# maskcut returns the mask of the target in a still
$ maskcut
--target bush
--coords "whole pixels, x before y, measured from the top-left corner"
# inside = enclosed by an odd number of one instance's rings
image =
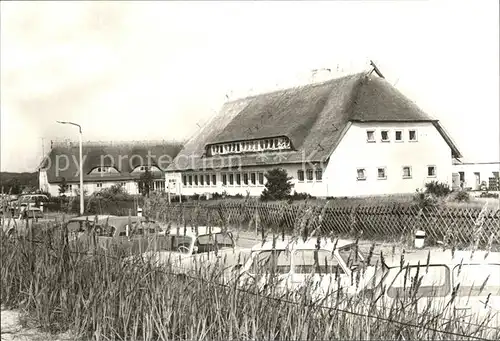
[[[276,168],[267,172],[265,175],[267,182],[261,196],[261,201],[276,200],[283,200],[288,198],[290,194],[292,187],[294,186],[291,182],[292,177],[289,177],[285,169],[280,168]]]
[[[499,194],[497,193],[484,192],[480,194],[480,197],[483,198],[499,198]]]
[[[128,214],[129,209],[134,210],[135,208],[134,196],[130,195],[121,185],[115,185],[108,188],[106,188],[94,193],[89,197],[85,199],[86,203],[86,212],[92,214],[101,214],[124,215]],[[79,208],[79,196],[70,201],[71,206],[71,211],[78,212]]]
[[[425,192],[435,196],[438,197],[445,197],[452,192],[448,184],[444,183],[441,183],[437,181],[431,181],[433,182],[426,183],[425,186]]]
[[[288,198],[293,201],[297,201],[310,199],[314,199],[316,198],[308,193],[304,192],[298,193],[295,191],[294,191],[293,195],[292,195]]]
[[[181,201],[183,202],[183,203],[188,201],[188,197],[183,195],[180,196],[176,195],[175,196],[171,196],[171,202],[173,203],[177,203]]]
[[[438,203],[438,201],[435,195],[425,192],[421,191],[417,189],[416,193],[414,196],[414,201],[417,206],[421,208],[436,206]]]
[[[470,196],[468,192],[463,190],[456,193],[454,200],[460,202],[468,202],[470,200]]]
[[[223,198],[223,194],[221,194],[217,192],[216,192],[212,194],[212,199],[215,200],[221,199]]]

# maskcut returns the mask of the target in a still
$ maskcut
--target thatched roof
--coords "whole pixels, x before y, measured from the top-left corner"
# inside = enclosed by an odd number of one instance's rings
[[[428,115],[384,79],[374,75],[363,73],[359,73],[328,81],[244,98],[224,104],[220,112],[195,136],[188,142],[173,163],[168,167],[168,171],[195,169],[218,168],[267,164],[301,163],[305,154],[308,162],[326,162],[352,122],[432,122],[443,136],[456,156],[461,155],[438,121]],[[268,152],[264,154],[251,153],[235,156],[220,156],[210,157],[206,152],[207,146],[217,143],[274,137],[285,136],[289,138],[293,147],[293,151],[283,152]]]
[[[182,145],[178,143],[166,142],[161,143],[157,142],[152,143],[148,142],[138,142],[126,143],[119,143],[105,144],[95,143],[83,144],[82,150],[83,160],[83,175],[84,181],[124,181],[136,178],[140,175],[131,173],[135,168],[142,165],[147,166],[150,160],[150,165],[159,167],[162,170],[166,170],[169,165],[181,149]],[[79,181],[78,167],[79,159],[79,147],[78,143],[68,143],[64,144],[55,144],[40,166],[40,170],[46,170],[49,183],[59,182],[64,178],[69,182],[75,182]],[[102,175],[89,174],[94,168],[101,166],[108,166],[115,167],[119,172],[118,174],[114,173]],[[162,172],[157,172],[156,177],[163,177]]]

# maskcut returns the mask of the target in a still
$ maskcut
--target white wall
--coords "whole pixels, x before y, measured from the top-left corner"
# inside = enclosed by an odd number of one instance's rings
[[[479,183],[485,181],[488,185],[490,177],[493,177],[493,172],[500,172],[500,163],[487,163],[483,164],[470,164],[452,165],[452,172],[455,173],[463,172],[465,181],[464,188],[471,188],[474,190],[480,189],[476,185],[476,177],[475,173],[479,173]]]
[[[49,186],[47,174],[45,170],[40,170],[39,173],[39,188],[41,191],[48,192],[50,191],[50,186]],[[52,193],[51,194],[52,196]]]
[[[190,196],[194,194],[210,194],[217,193],[221,194],[225,191],[229,195],[233,195],[240,194],[246,197],[247,190],[249,191],[251,196],[260,196],[265,186],[258,183],[258,173],[265,173],[267,169],[271,169],[271,167],[266,168],[264,167],[246,167],[238,172],[238,170],[228,171],[219,171],[221,170],[212,171],[208,170],[204,172],[181,172],[180,190],[182,195]],[[216,174],[216,185],[211,183],[208,187],[206,184],[200,186],[200,181],[197,186],[194,183],[194,175],[202,176],[207,174],[211,175]],[[256,185],[251,185],[250,176],[249,178],[249,185],[244,185],[242,172],[250,173],[255,171],[256,175]],[[193,175],[193,181],[191,186],[188,181],[186,186],[183,183],[182,178],[184,175],[188,177]],[[222,174],[228,174],[227,185],[223,187],[222,180]],[[237,173],[241,174],[241,184],[236,186],[236,175]],[[234,178],[233,185],[229,185],[229,173],[234,174]],[[166,177],[173,177],[172,172]],[[264,184],[265,182],[265,176],[264,178]]]
[[[139,194],[137,182],[130,180],[128,181],[119,181],[121,182],[113,181],[87,182],[84,182],[84,191],[86,191],[86,195],[91,195],[96,192],[102,189],[109,188],[120,183],[124,183],[125,190],[130,194],[134,195]],[[59,196],[59,183],[49,184],[48,185],[48,181],[45,185],[51,195],[52,196]],[[65,194],[67,196],[75,196],[76,194],[75,190],[79,187],[79,183],[69,183],[68,186],[71,185],[71,189],[70,187]],[[97,187],[98,182],[102,184],[102,187]],[[154,180],[156,181],[160,181],[164,182],[164,180]]]
[[[452,164],[451,149],[439,133],[431,123],[421,122],[417,123],[353,123],[341,142],[332,155],[324,175],[326,186],[327,196],[357,196],[391,194],[408,193],[414,193],[417,188],[424,188],[425,183],[435,180],[448,183],[451,187],[452,173]],[[402,179],[402,166],[412,166],[412,179]],[[408,142],[408,129],[417,129],[417,142]],[[384,181],[377,179],[377,167],[385,167],[387,177]],[[375,129],[376,142],[367,142],[366,130]],[[357,168],[366,168],[366,181],[357,180]],[[381,142],[380,131],[389,129],[390,142]],[[436,166],[436,177],[427,177],[427,168],[430,164]],[[395,132],[398,128],[403,130],[403,142],[395,142]]]
[[[181,189],[182,195],[190,196],[194,194],[218,193],[220,194],[225,191],[229,195],[234,195],[239,194],[246,196],[248,190],[251,196],[260,196],[265,186],[266,180],[264,175],[264,184],[259,184],[258,173],[265,173],[269,170],[277,167],[285,169],[289,176],[293,177],[292,182],[294,185],[292,192],[297,191],[298,193],[303,192],[307,192],[314,196],[325,196],[324,182],[314,180],[299,182],[297,178],[297,171],[302,167],[298,164],[296,165],[266,166],[256,167],[245,167],[239,171],[235,170],[230,172],[226,171],[187,172],[177,173],[167,173],[167,179],[180,179]],[[215,174],[217,178],[217,184],[208,186],[194,185],[194,180],[192,186],[183,186],[182,179],[182,175],[195,175]],[[256,185],[252,185],[249,176],[249,185],[244,185],[243,180],[243,175],[241,175],[241,185],[237,186],[235,180],[233,186],[229,185],[229,177],[227,186],[222,186],[222,173],[231,173],[235,174],[252,173],[256,173]],[[236,180],[236,174],[233,179]]]

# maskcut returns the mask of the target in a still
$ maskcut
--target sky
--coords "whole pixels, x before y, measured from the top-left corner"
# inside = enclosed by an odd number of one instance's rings
[[[56,120],[75,121],[83,126],[83,141],[186,140],[214,115],[226,100],[312,82],[312,69],[331,68],[328,78],[369,69],[369,60],[375,61],[385,78],[429,114],[440,120],[454,140],[467,161],[499,161],[499,7],[498,0],[459,1],[353,1],[197,2],[193,1],[95,2],[73,1],[63,2],[1,1],[0,71],[1,81],[1,171],[34,171],[53,140],[78,139],[76,127],[57,125]]]

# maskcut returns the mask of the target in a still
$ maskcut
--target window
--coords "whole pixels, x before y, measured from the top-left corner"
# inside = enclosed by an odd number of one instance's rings
[[[254,273],[267,273],[272,272],[278,274],[286,274],[290,272],[291,266],[290,252],[283,250],[271,250],[269,251],[262,251],[255,257],[252,265],[253,269],[251,271]]]
[[[258,173],[258,177],[259,185],[263,185],[264,183],[264,173]]]
[[[463,182],[465,181],[465,172],[461,171],[460,170],[459,175],[460,181]]]
[[[396,130],[395,133],[395,141],[398,142],[402,142],[402,131],[400,130]]]
[[[231,173],[229,175],[229,185],[231,185],[231,187],[234,183],[234,175],[235,174]]]
[[[202,175],[201,174],[199,178],[200,184],[200,186],[204,186],[204,178],[206,178]]]
[[[417,141],[417,134],[416,130],[409,130],[409,141]]]
[[[381,140],[384,142],[389,142],[389,131],[387,130],[382,130],[381,133]]]
[[[214,251],[217,249],[231,248],[234,247],[234,242],[230,234],[220,233],[209,235],[200,235],[195,242],[195,244],[198,248],[197,253],[201,253]]]
[[[157,181],[156,184],[156,188],[157,190],[161,190],[161,191],[165,190],[165,182],[163,181]]]
[[[332,255],[332,252],[324,250],[317,250],[317,264],[315,261],[315,255],[316,250],[298,250],[293,255],[294,272],[298,274],[311,274],[313,271],[317,273],[324,273],[335,274],[338,268],[338,274],[345,274],[342,268],[339,264],[337,259]]]
[[[189,186],[192,186],[192,177],[193,176],[189,175],[188,180]]]
[[[227,176],[226,174],[222,174],[222,185],[225,186],[227,185]]]
[[[297,174],[298,181],[302,181],[300,182],[304,181],[304,172],[303,170],[299,170],[298,169]]]
[[[488,296],[489,293],[493,296],[500,296],[500,265],[496,264],[462,264],[461,266],[457,265],[453,270],[453,288],[460,284],[457,294],[459,296]]]
[[[210,184],[210,175],[206,174],[208,175],[205,175],[205,181],[207,186],[211,185]]]
[[[357,180],[365,180],[366,178],[366,173],[364,168],[358,168],[357,171]]]
[[[212,177],[212,186],[215,186],[217,183],[217,179],[216,174],[213,174]]]
[[[240,186],[241,184],[241,174],[237,173],[236,176],[236,185]]]
[[[404,166],[403,169],[403,178],[411,178],[412,176],[411,167],[409,166]]]
[[[427,173],[428,177],[435,177],[436,175],[436,167],[434,166],[428,166],[427,169]]]
[[[194,185],[197,186],[198,186],[198,175],[194,175]]]
[[[307,179],[308,181],[312,181],[313,179],[313,170],[311,169],[307,169],[306,173]]]
[[[450,271],[448,267],[443,265],[429,265],[428,270],[426,266],[420,266],[419,270],[417,266],[410,266],[408,273],[404,268],[402,272],[399,267],[389,270],[399,273],[396,277],[387,291],[387,295],[392,298],[401,297],[410,293],[411,284],[417,274],[421,280],[420,286],[418,288],[417,293],[417,297],[442,297],[448,295],[450,291]]]
[[[375,142],[375,131],[373,130],[368,130],[367,133],[367,142]]]
[[[249,177],[248,178],[248,173],[243,173],[243,183],[244,185],[248,185]]]
[[[97,183],[96,186],[98,188],[102,188],[102,183]]]
[[[322,168],[317,168],[315,172],[316,172],[316,180],[318,181],[322,181]]]
[[[387,178],[386,173],[386,168],[384,167],[379,167],[377,170],[377,175],[378,179],[385,179]]]
[[[255,185],[256,183],[256,173],[251,173],[250,180],[251,178],[251,185]]]
[[[355,246],[350,246],[342,248],[338,249],[339,255],[345,263],[350,270],[351,268],[357,266],[362,265],[364,259],[362,255],[359,251]]]

